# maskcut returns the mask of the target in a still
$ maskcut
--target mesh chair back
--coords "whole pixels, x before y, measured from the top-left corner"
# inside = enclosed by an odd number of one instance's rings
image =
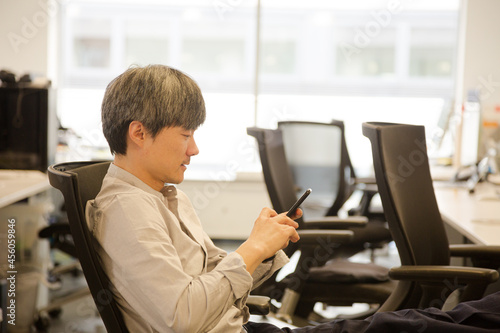
[[[272,205],[274,210],[279,213],[287,211],[297,200],[296,189],[292,175],[286,157],[283,144],[282,132],[278,129],[267,129],[252,127],[247,129],[247,133],[256,138],[260,158],[265,182]],[[283,250],[289,257],[299,248],[297,243],[290,242],[288,246]],[[299,228],[304,225],[303,218],[294,220],[299,224]]]
[[[65,202],[71,232],[79,260],[93,298],[104,324],[108,332],[128,332],[121,313],[113,297],[110,287],[110,282],[101,265],[93,244],[94,240],[88,228],[85,217],[85,208],[87,201],[96,197],[101,188],[103,179],[108,169],[110,162],[72,162],[53,165],[48,168],[48,173],[50,184],[62,192]]]
[[[297,199],[296,193],[296,189],[292,175],[288,164],[283,145],[282,132],[278,130],[255,128],[247,128],[247,133],[256,138],[258,145],[258,149],[265,181],[273,208],[279,213],[286,211],[292,206]]]
[[[292,172],[295,183],[300,189],[313,188],[313,192],[305,205],[308,216],[335,216],[351,194],[347,185],[346,179],[350,179],[350,169],[348,165],[349,159],[344,137],[344,124],[340,121],[329,123],[294,121],[282,121],[278,123],[278,127],[282,132],[286,156]]]

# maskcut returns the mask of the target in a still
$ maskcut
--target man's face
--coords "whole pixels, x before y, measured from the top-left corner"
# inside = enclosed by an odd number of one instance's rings
[[[186,167],[190,162],[191,156],[197,155],[199,151],[194,139],[194,130],[187,130],[182,127],[169,127],[161,130],[154,139],[148,134],[144,148],[144,159],[147,164],[146,169],[151,179],[155,184],[155,186],[163,187],[163,183],[169,183],[178,184],[182,182],[184,178],[184,171],[188,168]]]

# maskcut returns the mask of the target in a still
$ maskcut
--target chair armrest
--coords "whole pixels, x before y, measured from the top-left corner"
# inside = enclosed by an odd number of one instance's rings
[[[266,296],[250,295],[249,295],[247,299],[246,304],[248,306],[250,314],[261,315],[267,315],[270,311],[270,298]]]
[[[326,242],[331,243],[345,244],[350,242],[353,236],[353,232],[349,230],[298,230],[297,232],[300,238],[299,242],[302,245],[319,245]]]
[[[457,282],[455,283],[475,283],[473,282],[490,283],[496,281],[500,275],[497,271],[490,269],[456,266],[447,266],[429,265],[427,266],[401,266],[390,269],[389,274],[389,278],[396,280],[426,282],[443,282],[443,280],[452,280]]]
[[[450,255],[454,257],[466,257],[471,259],[474,267],[480,267],[487,268],[496,269],[500,268],[500,246],[486,246],[470,244],[459,244],[455,245],[450,245]]]
[[[54,223],[41,229],[38,234],[39,238],[44,239],[52,239],[51,248],[56,248],[68,254],[73,257],[77,258],[76,248],[71,238],[66,237],[71,235],[70,227],[67,222],[57,222],[59,223]]]
[[[486,246],[470,244],[455,244],[450,246],[450,255],[457,257],[486,257],[494,259],[500,258],[500,246]]]
[[[304,222],[304,227],[308,229],[346,229],[352,227],[364,227],[368,222],[368,218],[363,216],[357,216],[342,218],[335,216],[326,216],[328,217],[316,218],[313,220],[308,220]]]

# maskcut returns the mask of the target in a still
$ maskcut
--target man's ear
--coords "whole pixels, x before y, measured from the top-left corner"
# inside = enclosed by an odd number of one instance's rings
[[[144,126],[141,122],[137,121],[132,121],[129,125],[128,134],[128,138],[131,142],[133,144],[139,147],[142,147],[146,138],[146,130]]]

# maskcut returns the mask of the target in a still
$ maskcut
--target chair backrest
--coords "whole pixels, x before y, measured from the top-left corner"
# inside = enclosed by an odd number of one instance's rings
[[[312,187],[314,191],[308,200],[308,204],[313,204],[318,210],[318,216],[336,216],[354,190],[350,183],[355,176],[349,156],[345,139],[345,129],[343,121],[333,120],[329,123],[302,121],[278,121],[278,127],[282,132],[286,156],[296,185],[301,188]],[[321,211],[318,207],[326,207]]]
[[[372,150],[376,179],[387,220],[400,254],[402,265],[449,265],[450,256],[449,245],[442,219],[435,196],[426,148],[425,131],[424,126],[384,123],[363,123],[363,134],[369,138],[372,144]]]
[[[105,326],[108,332],[128,332],[121,313],[113,296],[110,282],[102,267],[93,243],[95,241],[88,228],[85,216],[85,208],[87,201],[95,198],[101,188],[103,179],[111,162],[70,162],[57,164],[49,167],[48,172],[49,180],[51,185],[62,192],[64,199],[70,225],[70,229],[82,269],[95,303]]]
[[[371,140],[374,169],[379,193],[390,230],[398,250],[402,265],[450,265],[449,245],[435,196],[428,160],[425,137],[425,130],[423,126],[386,123],[364,123],[362,126],[363,134]],[[417,306],[422,292],[416,283],[407,282],[400,282],[397,289],[382,308],[392,310],[402,307],[412,307]]]
[[[296,189],[285,154],[283,143],[282,134],[280,130],[266,129],[253,127],[246,130],[248,134],[255,137],[257,141],[259,154],[261,161],[262,169],[265,181],[273,208],[279,213],[286,211],[292,206],[297,199],[296,193]]]
[[[248,134],[256,138],[260,158],[265,182],[273,208],[279,213],[286,211],[294,204],[297,199],[296,188],[286,156],[283,144],[282,132],[278,129],[268,129],[251,127],[246,129]],[[295,251],[296,243],[290,243],[286,250],[285,248],[285,252],[288,256]],[[298,225],[302,225],[303,219],[297,219]]]

